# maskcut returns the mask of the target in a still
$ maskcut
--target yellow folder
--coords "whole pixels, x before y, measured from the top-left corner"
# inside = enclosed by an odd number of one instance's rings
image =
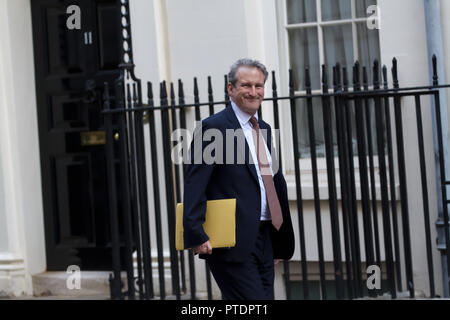
[[[206,216],[203,226],[205,233],[209,236],[212,248],[221,248],[234,247],[236,243],[236,225],[235,221],[236,209],[236,199],[226,199],[224,200],[213,200],[207,201]],[[176,249],[179,250],[190,249],[184,247],[183,228],[183,203],[178,203],[176,210]]]

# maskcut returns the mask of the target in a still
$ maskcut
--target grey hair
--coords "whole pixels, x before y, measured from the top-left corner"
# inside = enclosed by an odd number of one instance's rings
[[[231,66],[230,71],[228,75],[228,81],[233,85],[235,85],[238,80],[237,77],[237,73],[240,67],[245,67],[256,68],[260,70],[264,75],[264,82],[266,82],[268,78],[268,72],[266,68],[261,62],[247,58],[244,58],[237,61]]]

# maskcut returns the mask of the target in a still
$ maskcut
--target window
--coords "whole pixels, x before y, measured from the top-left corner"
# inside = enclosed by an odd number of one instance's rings
[[[294,72],[295,82],[297,86],[297,93],[304,92],[305,88],[304,69],[309,66],[313,92],[321,92],[321,65],[326,64],[329,78],[332,79],[332,68],[339,62],[342,67],[346,67],[350,79],[353,63],[358,60],[362,66],[368,67],[369,77],[371,77],[371,67],[375,59],[380,60],[379,35],[378,30],[367,28],[368,19],[367,8],[372,5],[376,5],[376,0],[285,0],[285,7],[284,26],[287,33],[290,66]],[[306,110],[306,101],[297,99],[299,106],[298,118],[300,158],[310,158],[310,152],[307,115]],[[315,129],[317,154],[320,158],[325,156],[325,146],[322,116],[322,108],[320,99],[313,100],[314,105]],[[334,132],[335,155],[337,154],[336,137]],[[358,153],[354,142],[354,154]],[[375,137],[375,130],[373,125],[372,132]]]

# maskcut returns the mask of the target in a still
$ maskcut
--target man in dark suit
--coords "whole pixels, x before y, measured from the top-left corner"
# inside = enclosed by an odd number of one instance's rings
[[[191,162],[187,167],[184,191],[184,240],[186,248],[191,248],[206,260],[215,279],[222,292],[223,298],[229,300],[274,300],[274,266],[280,259],[289,260],[294,253],[294,236],[288,202],[286,182],[281,171],[275,164],[275,155],[272,151],[271,128],[267,123],[258,118],[257,112],[264,98],[264,87],[268,74],[264,65],[257,61],[248,59],[241,59],[232,66],[229,75],[228,93],[232,102],[226,109],[204,120],[194,134],[194,140],[191,145]],[[201,225],[205,222],[206,200],[236,199],[236,247],[230,248],[212,249],[208,236]],[[223,142],[220,147],[212,147],[212,143]],[[205,158],[205,150],[213,160]],[[267,138],[262,139],[264,131]],[[222,136],[219,140],[216,135]]]

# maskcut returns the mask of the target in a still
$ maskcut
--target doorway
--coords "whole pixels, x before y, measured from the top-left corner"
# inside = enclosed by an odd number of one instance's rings
[[[37,105],[46,243],[47,271],[65,271],[69,265],[77,265],[83,270],[111,270],[111,251],[107,194],[104,126],[102,114],[102,94],[105,82],[112,83],[120,76],[119,65],[121,61],[120,7],[117,0],[31,0],[35,64]],[[66,23],[68,18],[67,8],[72,5],[80,7],[81,29],[68,30]]]

